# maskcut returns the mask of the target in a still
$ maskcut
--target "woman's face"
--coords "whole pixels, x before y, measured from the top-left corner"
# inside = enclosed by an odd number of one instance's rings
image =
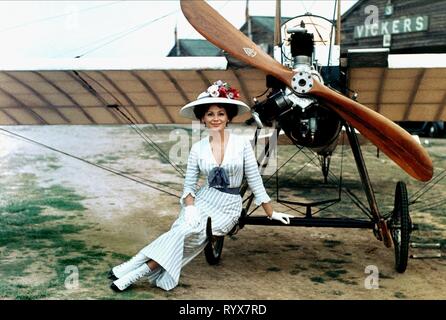
[[[216,105],[211,105],[208,110],[204,115],[202,119],[203,123],[205,123],[206,127],[210,130],[216,131],[220,131],[224,130],[229,120],[225,109]]]

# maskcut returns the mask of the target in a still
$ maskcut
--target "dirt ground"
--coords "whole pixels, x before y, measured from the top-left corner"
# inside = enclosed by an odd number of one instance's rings
[[[121,295],[111,292],[106,274],[111,267],[125,260],[169,228],[177,216],[179,208],[178,197],[167,194],[73,158],[11,136],[0,131],[0,299],[325,299],[446,299],[446,264],[443,258],[410,259],[407,271],[401,275],[394,270],[394,251],[375,238],[371,229],[350,229],[256,226],[247,225],[235,235],[225,239],[221,263],[210,267],[202,253],[183,269],[179,286],[168,293],[142,280]],[[181,193],[183,178],[130,128],[111,126],[65,126],[23,127],[3,128],[104,167],[121,172],[147,184],[152,180],[166,184],[158,187],[177,195]],[[412,241],[420,243],[439,243],[442,248],[430,250],[412,248],[410,254],[445,254],[446,224],[446,178],[419,198],[411,207],[411,218],[418,227],[412,234]],[[337,184],[323,185],[320,170],[315,163],[308,164],[304,173],[298,169],[309,160],[305,154],[281,168],[280,199],[307,201],[337,196]],[[410,178],[382,154],[376,157],[376,148],[366,144],[363,149],[377,199],[383,215],[392,211],[395,185],[400,180],[407,183],[409,195],[415,195],[424,185]],[[343,183],[365,203],[356,169],[348,148],[342,156],[340,145],[332,159],[331,168],[335,176],[339,176],[342,162]],[[317,214],[322,216],[367,218],[352,202],[346,194],[342,193],[342,201]],[[434,161],[436,175],[446,168],[446,139],[421,139]],[[168,141],[175,129],[168,127],[159,128],[143,127],[144,131],[168,154],[177,141]],[[274,210],[300,215],[288,207],[276,202],[275,183],[273,179],[264,183],[273,200]],[[297,150],[281,145],[278,163],[282,164]],[[371,283],[370,270],[376,270],[379,277]],[[258,209],[253,215],[263,215]]]

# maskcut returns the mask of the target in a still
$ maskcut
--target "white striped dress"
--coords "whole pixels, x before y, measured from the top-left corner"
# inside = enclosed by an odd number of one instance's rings
[[[189,262],[203,250],[207,243],[206,224],[208,215],[212,218],[212,230],[214,235],[226,235],[238,221],[242,208],[242,196],[222,192],[209,186],[206,179],[205,185],[199,188],[197,183],[201,173],[207,177],[210,171],[218,165],[212,153],[209,135],[192,145],[188,160],[183,194],[180,200],[181,210],[178,218],[173,224],[170,230],[159,237],[139,252],[154,260],[162,267],[150,273],[148,277],[150,282],[165,290],[170,290],[178,285],[181,268]],[[259,173],[256,159],[250,142],[247,138],[230,133],[223,160],[220,166],[224,168],[229,178],[229,188],[240,187],[244,173],[249,186],[254,193],[256,206],[270,201],[270,197],[266,193],[262,179]],[[190,194],[195,198],[195,204],[201,216],[201,220],[198,226],[193,228],[186,223],[184,217],[184,198]]]

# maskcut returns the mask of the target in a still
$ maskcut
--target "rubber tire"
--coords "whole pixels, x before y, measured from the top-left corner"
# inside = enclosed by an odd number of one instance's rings
[[[224,236],[216,236],[214,241],[208,241],[207,245],[205,246],[204,251],[207,262],[211,265],[215,265],[219,263],[222,253],[223,246],[224,242]]]
[[[412,227],[409,212],[409,204],[406,183],[399,181],[396,186],[395,192],[394,207],[391,219],[391,227],[390,229],[395,250],[395,268],[397,272],[404,273],[407,267],[409,254],[409,249],[410,235]]]

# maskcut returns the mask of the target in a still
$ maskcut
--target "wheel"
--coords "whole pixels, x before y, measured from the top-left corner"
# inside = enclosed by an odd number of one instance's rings
[[[411,229],[411,221],[409,213],[409,205],[406,184],[401,181],[397,183],[395,192],[394,209],[391,218],[390,225],[390,229],[395,250],[395,269],[400,273],[404,273],[407,267],[409,252],[409,245]]]
[[[224,236],[213,236],[212,231],[212,226],[211,217],[208,217],[207,222],[206,230],[208,241],[204,249],[205,256],[207,261],[210,265],[215,265],[219,263],[221,257],[223,246],[224,240]]]
[[[205,255],[207,262],[211,265],[215,265],[219,263],[221,257],[224,241],[224,236],[216,236],[212,238],[214,239],[209,240],[209,241],[204,250]]]

